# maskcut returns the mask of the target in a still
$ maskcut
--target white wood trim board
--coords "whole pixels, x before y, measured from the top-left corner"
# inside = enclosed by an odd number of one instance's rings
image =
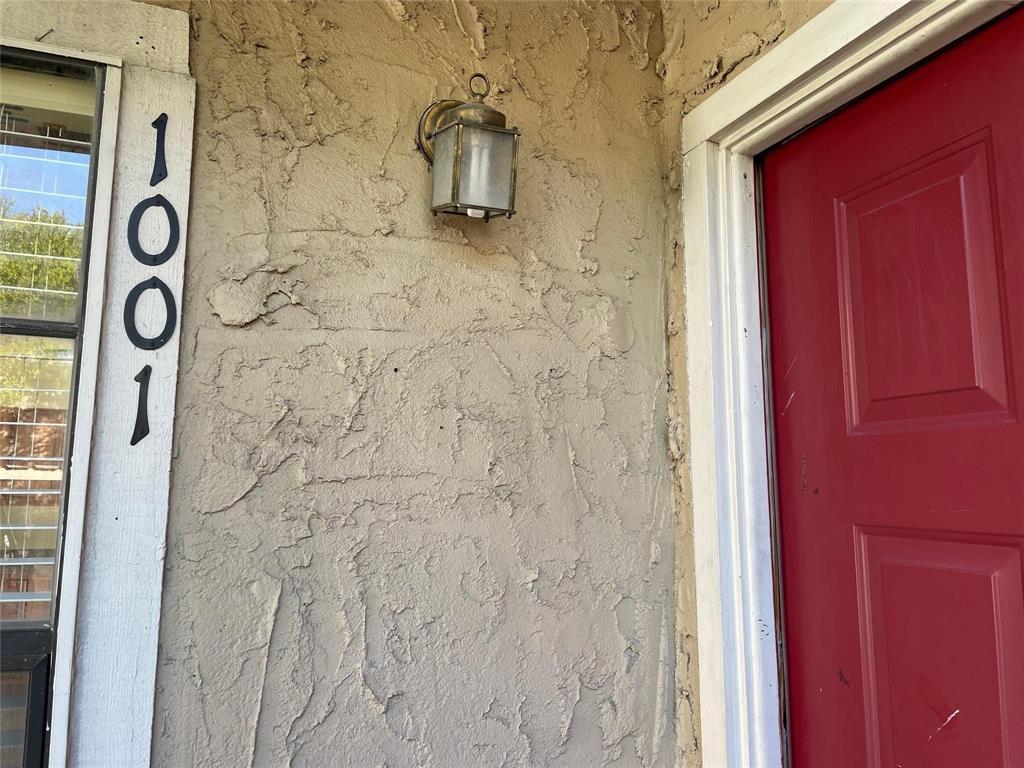
[[[684,178],[682,194],[691,457],[699,655],[700,733],[705,768],[781,768],[784,759],[779,668],[782,634],[777,623],[765,386],[765,343],[760,305],[760,271],[755,184],[755,156],[1011,8],[1018,0],[837,0],[683,118],[681,133]]]
[[[191,162],[195,83],[187,76],[129,65],[124,71],[104,311],[93,431],[93,460],[89,478],[78,614],[69,747],[73,765],[112,768],[147,765],[150,756],[177,376]],[[155,275],[168,286],[175,299],[176,328],[171,340],[157,350],[137,349],[126,335],[123,316],[126,299],[133,286]],[[139,263],[128,250],[128,218],[137,204],[155,194],[163,195],[174,206],[180,226],[180,239],[174,255],[164,264],[151,266]],[[167,315],[156,291],[146,291],[134,314],[140,330],[147,338],[157,335]],[[133,377],[146,365],[151,366],[148,400],[149,435],[131,447],[139,385]],[[157,133],[150,123],[163,112],[168,115],[166,146],[167,178],[154,187],[149,185]],[[156,208],[142,218],[143,234],[148,226],[147,219],[165,216]],[[159,251],[166,239],[148,248]]]
[[[73,439],[63,533],[57,627],[76,627],[88,482],[91,463],[92,433],[99,368],[98,362],[106,288],[106,272],[122,71],[120,67],[108,63],[106,69],[96,169],[90,248],[86,286],[86,304],[83,318]],[[71,709],[71,694],[74,671],[75,633],[58,631],[55,640],[52,680],[53,689],[50,719],[50,765],[65,765]]]

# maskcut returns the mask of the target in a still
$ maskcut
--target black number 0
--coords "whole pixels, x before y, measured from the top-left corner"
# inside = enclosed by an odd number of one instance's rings
[[[129,247],[135,259],[141,263],[153,266],[158,266],[169,260],[176,250],[179,242],[180,232],[178,217],[173,205],[165,198],[159,194],[143,200],[137,204],[130,215],[127,232]],[[143,215],[150,207],[159,207],[163,209],[167,218],[169,227],[168,240],[163,250],[156,254],[151,254],[144,250],[139,240],[139,229]]]
[[[133,287],[125,302],[123,317],[126,333],[133,344],[139,349],[156,350],[163,346],[173,335],[177,319],[177,312],[175,299],[169,287],[155,275]],[[164,301],[166,316],[164,328],[157,336],[150,338],[142,336],[137,327],[135,316],[138,301],[144,291],[154,289],[159,291]]]

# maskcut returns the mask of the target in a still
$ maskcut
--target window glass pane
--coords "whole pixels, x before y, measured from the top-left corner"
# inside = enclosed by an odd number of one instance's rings
[[[0,70],[0,316],[72,322],[76,317],[80,266],[84,248],[84,232],[96,98],[95,69],[65,64],[49,64],[6,57]]]
[[[0,620],[45,620],[49,618],[54,581],[54,571],[71,381],[73,372],[74,344],[73,340],[8,334],[0,337]]]
[[[22,766],[24,761],[24,745],[30,677],[30,671],[5,671],[0,673],[0,766]]]

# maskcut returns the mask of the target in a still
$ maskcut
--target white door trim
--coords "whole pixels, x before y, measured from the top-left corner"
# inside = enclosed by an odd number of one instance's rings
[[[699,659],[701,743],[705,767],[777,768],[784,763],[778,664],[781,635],[776,616],[768,442],[764,390],[764,357],[755,183],[755,156],[1012,7],[1021,0],[837,0],[682,119],[683,180],[683,234],[685,266],[687,348]]]

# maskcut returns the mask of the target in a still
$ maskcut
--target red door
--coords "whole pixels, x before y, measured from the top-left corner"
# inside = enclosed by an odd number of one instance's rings
[[[766,260],[791,743],[795,766],[894,768],[1024,766],[1024,214],[1024,12],[1014,13],[773,151],[763,159]]]

